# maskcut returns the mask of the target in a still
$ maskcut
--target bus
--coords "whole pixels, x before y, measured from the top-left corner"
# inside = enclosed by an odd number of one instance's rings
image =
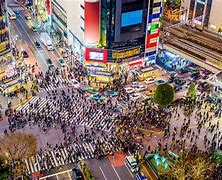
[[[7,10],[9,17],[11,20],[15,20],[16,19],[16,15],[12,9],[8,7]]]
[[[131,172],[138,172],[139,168],[136,160],[131,154],[130,156],[126,156],[125,161],[127,167],[128,167]]]

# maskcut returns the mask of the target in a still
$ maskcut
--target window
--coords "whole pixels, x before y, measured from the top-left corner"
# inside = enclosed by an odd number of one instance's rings
[[[84,10],[84,6],[81,4],[80,3],[80,7]]]
[[[84,22],[84,19],[81,15],[80,17]]]
[[[84,28],[82,27],[79,28],[84,32]]]

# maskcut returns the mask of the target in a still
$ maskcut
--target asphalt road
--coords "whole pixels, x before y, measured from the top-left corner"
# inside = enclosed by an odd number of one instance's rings
[[[25,14],[29,13],[26,11],[28,10],[22,9],[19,5],[16,7],[13,6],[12,9],[18,9],[19,13],[20,13],[15,20],[10,20],[11,26],[14,30],[14,33],[12,34],[17,35],[18,38],[16,39],[20,40],[21,38],[25,45],[25,51],[26,49],[28,53],[32,53],[36,61],[40,67],[41,71],[44,73],[48,70],[48,66],[46,62],[46,59],[50,58],[52,61],[55,67],[61,67],[58,62],[58,58],[59,60],[61,57],[57,51],[48,51],[44,45],[41,42],[41,38],[39,32],[42,30],[38,29],[38,32],[33,32],[30,28],[28,24],[31,23],[32,20],[26,20],[25,18]],[[37,41],[41,43],[41,47],[42,48],[37,49],[35,46],[35,41]],[[9,3],[9,4],[13,4],[15,2],[11,0]]]
[[[100,160],[92,159],[87,161],[93,176],[94,176],[96,180],[131,180],[135,179],[135,174],[132,174],[127,168],[124,164],[116,166],[112,164],[108,158],[104,157],[104,158]]]

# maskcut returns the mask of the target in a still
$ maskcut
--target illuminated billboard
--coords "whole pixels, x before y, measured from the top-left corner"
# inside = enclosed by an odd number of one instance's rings
[[[121,27],[131,26],[132,25],[141,24],[142,22],[142,18],[143,10],[138,10],[136,11],[126,12],[122,14],[121,23]]]
[[[87,45],[95,44],[99,43],[100,37],[100,1],[98,0],[85,0],[84,3],[84,30],[83,28],[84,34],[84,40]]]
[[[87,61],[101,61],[105,63],[107,62],[108,55],[108,51],[105,49],[90,48],[86,48],[85,55],[86,62]]]
[[[89,58],[92,60],[96,60],[103,61],[104,57],[103,58],[104,54],[104,53],[100,51],[101,52],[95,51],[90,51],[89,54]]]
[[[134,49],[122,51],[117,52],[113,52],[112,54],[112,58],[115,59],[122,59],[132,57],[140,54],[140,48],[134,48]]]

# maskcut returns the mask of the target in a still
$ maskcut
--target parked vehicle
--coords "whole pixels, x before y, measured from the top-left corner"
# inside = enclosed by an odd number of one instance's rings
[[[203,92],[209,89],[211,86],[208,82],[202,82],[198,85],[197,90],[198,90],[202,92]]]
[[[135,88],[136,88],[140,85],[142,85],[138,82],[132,82],[132,87]]]
[[[134,100],[135,101],[141,98],[141,94],[139,93],[135,93],[129,96],[133,99],[131,100]]]
[[[147,84],[151,84],[155,82],[155,79],[153,78],[148,78],[144,81],[146,85]]]
[[[186,80],[177,78],[175,80],[174,78],[174,83],[177,85],[181,86],[185,84],[186,82]]]
[[[90,98],[98,101],[102,101],[106,98],[105,97],[98,94],[94,94],[90,96]]]
[[[31,15],[30,17],[27,13],[25,16],[26,21],[27,20],[31,20]]]
[[[128,167],[131,172],[138,172],[139,168],[136,160],[134,157],[135,156],[130,155],[132,156],[126,156],[125,161],[127,167]]]
[[[127,88],[124,88],[126,92],[126,93],[130,94],[134,92],[134,89],[130,87],[125,87]]]
[[[141,84],[142,85],[139,85],[136,89],[137,92],[142,92],[147,90],[147,87]]]
[[[41,33],[41,39],[42,43],[46,46],[49,51],[51,51],[55,49],[53,45],[52,40],[49,35],[45,32]]]
[[[13,20],[17,19],[16,18],[16,14],[15,13],[11,8],[7,7],[7,11],[10,19]]]

